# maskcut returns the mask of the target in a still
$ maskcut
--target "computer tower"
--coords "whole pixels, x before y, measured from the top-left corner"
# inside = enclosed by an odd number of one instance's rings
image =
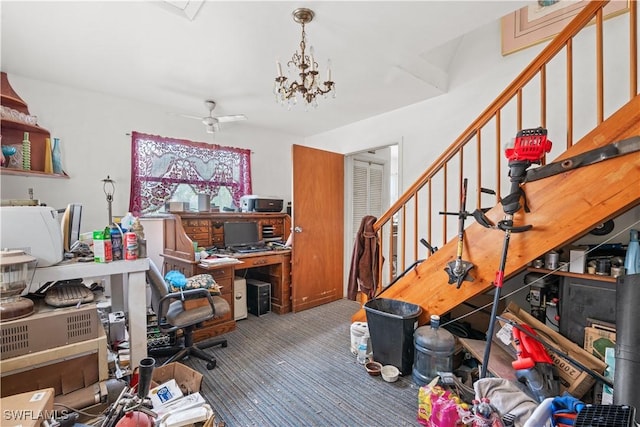
[[[270,312],[271,284],[255,279],[246,279],[247,291],[247,306],[248,312],[256,316],[260,316]]]
[[[235,277],[234,282],[233,292],[234,298],[234,320],[238,320],[247,318],[247,292],[246,279],[239,277]]]

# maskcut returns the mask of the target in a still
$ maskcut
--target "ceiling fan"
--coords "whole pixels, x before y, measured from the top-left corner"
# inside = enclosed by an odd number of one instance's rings
[[[240,114],[236,115],[232,115],[214,116],[213,111],[216,106],[216,102],[212,100],[205,100],[204,103],[209,112],[208,116],[201,117],[189,115],[180,115],[183,117],[196,119],[201,120],[206,127],[207,133],[212,133],[216,132],[220,130],[219,124],[223,123],[246,120],[248,118],[244,115]]]

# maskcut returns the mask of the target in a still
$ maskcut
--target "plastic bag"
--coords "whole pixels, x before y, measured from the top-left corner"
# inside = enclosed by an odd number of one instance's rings
[[[462,416],[469,413],[469,406],[465,403],[455,394],[437,385],[439,377],[435,377],[430,384],[420,387],[418,395],[418,415],[417,419],[420,424],[429,427],[456,427],[467,426],[462,420]]]

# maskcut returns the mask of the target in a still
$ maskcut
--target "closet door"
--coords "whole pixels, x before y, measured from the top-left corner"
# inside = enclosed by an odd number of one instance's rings
[[[359,160],[353,160],[352,192],[353,196],[352,203],[352,241],[354,241],[360,225],[362,218],[367,215],[372,215],[378,218],[383,214],[383,196],[384,176],[382,164]]]

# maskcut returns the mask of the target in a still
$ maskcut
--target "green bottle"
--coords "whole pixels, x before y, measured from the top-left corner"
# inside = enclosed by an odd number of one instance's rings
[[[31,143],[29,139],[29,132],[24,132],[24,135],[22,143],[22,166],[23,170],[31,170]]]

